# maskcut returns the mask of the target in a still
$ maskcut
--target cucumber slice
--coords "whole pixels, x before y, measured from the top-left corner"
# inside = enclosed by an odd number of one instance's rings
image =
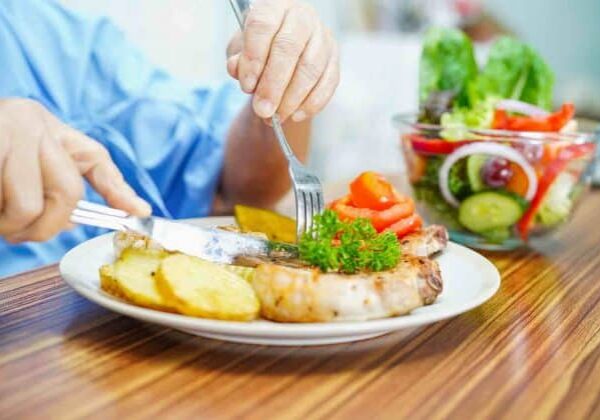
[[[510,238],[511,233],[509,229],[505,227],[500,228],[496,228],[488,231],[481,232],[480,235],[484,237],[488,242],[496,244],[502,244],[506,240]]]
[[[487,155],[476,154],[468,157],[467,162],[467,172],[468,178],[471,188],[474,192],[478,192],[483,190],[487,187],[482,178],[481,173],[482,168],[488,159]]]
[[[462,202],[459,208],[459,220],[462,225],[473,232],[482,233],[500,228],[507,228],[515,223],[522,217],[523,211],[520,203],[515,199],[504,194],[489,191],[479,193],[471,196]]]

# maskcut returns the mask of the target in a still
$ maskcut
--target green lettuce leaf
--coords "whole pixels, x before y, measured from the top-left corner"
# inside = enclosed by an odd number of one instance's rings
[[[442,127],[440,134],[442,138],[451,141],[455,141],[466,140],[476,138],[473,134],[469,132],[469,128],[491,128],[494,116],[494,112],[498,99],[494,97],[489,97],[485,100],[480,102],[469,108],[455,107],[453,111],[448,113],[443,114],[440,122]]]
[[[536,105],[547,110],[552,109],[552,102],[554,82],[554,74],[548,64],[533,50],[529,48],[531,60],[531,69],[526,83],[522,93],[520,99],[525,102]]]
[[[551,107],[554,80],[554,76],[550,68],[545,62],[532,48],[513,38],[504,36],[498,39],[491,47],[487,63],[477,78],[469,84],[468,89],[469,104],[473,105],[490,97],[496,97],[504,99],[517,99],[547,109]]]
[[[421,103],[425,103],[431,93],[442,91],[454,91],[457,95],[456,102],[460,105],[468,105],[467,85],[476,77],[478,70],[471,40],[460,30],[445,28],[433,28],[426,33],[421,57],[420,72],[420,89],[419,94]]]

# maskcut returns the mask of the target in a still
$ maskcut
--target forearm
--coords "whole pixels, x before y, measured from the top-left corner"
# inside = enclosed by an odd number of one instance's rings
[[[280,149],[272,129],[257,117],[248,103],[234,121],[228,135],[221,182],[220,197],[223,206],[226,210],[231,208],[234,204],[244,204],[262,207],[272,207],[290,189],[290,184],[287,161]],[[305,160],[308,152],[310,132],[310,122],[306,121],[299,123],[289,122],[284,123],[284,128],[288,142],[300,160]]]

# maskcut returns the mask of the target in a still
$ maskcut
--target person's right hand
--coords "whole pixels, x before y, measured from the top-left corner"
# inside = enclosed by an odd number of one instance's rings
[[[84,194],[83,176],[87,179],[93,188],[112,206],[139,216],[148,216],[151,211],[150,206],[135,194],[111,159],[106,149],[99,143],[61,122],[39,103],[26,99],[1,99],[0,104],[0,235],[12,243],[47,240],[69,226],[70,213]]]

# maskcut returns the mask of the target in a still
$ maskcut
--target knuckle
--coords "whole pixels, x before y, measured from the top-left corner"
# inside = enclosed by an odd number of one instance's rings
[[[256,9],[251,9],[247,16],[245,24],[245,30],[252,33],[259,35],[263,35],[273,33],[277,28],[277,23],[271,18],[269,13],[265,13],[260,10],[262,9],[254,8]]]
[[[315,82],[320,79],[321,75],[323,71],[323,66],[318,62],[312,61],[302,60],[299,64],[297,71],[303,76],[303,78],[313,82]]]
[[[297,56],[301,53],[302,49],[302,44],[298,41],[298,37],[291,33],[281,33],[276,36],[272,48],[273,52],[282,55],[286,55]]]
[[[84,187],[82,179],[75,179],[64,183],[59,190],[48,192],[49,198],[53,200],[56,203],[63,203],[66,210],[64,211],[70,211],[75,205],[84,195]]]
[[[43,212],[43,203],[31,202],[23,203],[23,202],[17,204],[13,206],[12,211],[7,214],[6,217],[7,221],[15,228],[21,228],[26,226],[30,224],[38,218]]]
[[[111,159],[110,154],[107,148],[103,145],[97,142],[93,142],[91,148],[92,146],[92,153],[98,158],[102,160],[109,160]]]

